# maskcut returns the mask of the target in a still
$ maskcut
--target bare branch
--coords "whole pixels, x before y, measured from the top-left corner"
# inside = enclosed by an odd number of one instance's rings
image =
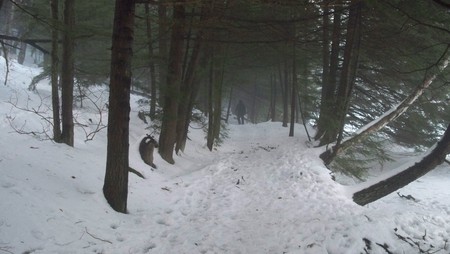
[[[98,240],[112,244],[112,242],[108,240],[105,240],[95,236],[92,234],[88,232],[87,227],[85,227],[85,232],[93,238]]]
[[[12,36],[4,35],[0,35],[0,39],[21,42],[28,44],[34,47],[39,50],[45,54],[49,54],[49,51],[48,51],[37,44],[38,43],[48,43],[52,41],[49,39],[24,39]]]

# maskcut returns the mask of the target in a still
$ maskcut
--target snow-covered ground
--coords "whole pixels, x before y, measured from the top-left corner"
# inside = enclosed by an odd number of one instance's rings
[[[147,132],[144,123],[137,118],[139,97],[132,96],[132,104],[130,143],[130,165],[145,174],[146,180],[130,174],[128,205],[129,214],[115,213],[107,204],[102,193],[106,156],[106,129],[101,130],[92,141],[85,142],[86,134],[95,129],[100,119],[105,123],[107,115],[104,110],[100,118],[98,109],[90,107],[74,109],[77,120],[84,128],[76,127],[75,148],[47,141],[41,131],[46,130],[51,136],[51,130],[38,114],[17,109],[12,104],[48,115],[50,88],[47,81],[38,84],[38,94],[26,90],[31,79],[39,70],[12,63],[8,86],[4,86],[4,59],[0,57],[0,253],[223,253],[280,253],[450,253],[450,187],[450,168],[444,165],[399,191],[404,196],[410,195],[417,200],[404,199],[395,193],[362,208],[351,201],[351,189],[333,181],[318,157],[321,150],[307,147],[303,128],[297,126],[295,137],[288,137],[288,130],[279,123],[268,122],[255,125],[229,125],[229,138],[215,151],[209,152],[205,146],[204,132],[192,128],[186,151],[175,158],[176,165],[167,164],[155,153],[158,169],[153,171],[141,161],[137,149],[139,141]],[[92,95],[93,100],[100,106],[106,102],[107,95],[102,88],[95,88]],[[18,134],[11,126],[19,130],[36,134]]]

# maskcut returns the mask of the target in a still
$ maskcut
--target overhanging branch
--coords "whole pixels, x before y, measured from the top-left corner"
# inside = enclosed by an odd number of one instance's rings
[[[24,39],[17,37],[5,35],[1,35],[0,33],[0,40],[9,40],[13,41],[22,42],[28,44],[32,46],[40,51],[45,54],[49,54],[49,51],[48,51],[37,44],[38,43],[50,43],[51,41],[51,39]]]

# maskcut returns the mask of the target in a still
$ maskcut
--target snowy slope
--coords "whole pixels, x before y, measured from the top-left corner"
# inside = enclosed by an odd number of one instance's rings
[[[263,123],[256,125],[229,125],[230,137],[215,151],[209,152],[205,146],[204,134],[199,129],[191,129],[187,151],[176,158],[176,165],[167,164],[156,155],[157,170],[153,171],[139,159],[137,148],[140,139],[146,134],[145,126],[137,117],[137,97],[132,97],[130,145],[130,165],[144,173],[146,180],[130,175],[128,204],[129,214],[119,214],[110,209],[103,197],[102,189],[106,157],[106,128],[97,134],[93,141],[84,142],[86,133],[77,126],[75,148],[40,140],[37,136],[17,134],[11,127],[11,122],[26,131],[45,129],[38,115],[16,109],[8,101],[17,96],[19,105],[35,108],[42,104],[49,105],[49,85],[42,81],[38,86],[39,96],[26,90],[29,80],[40,71],[12,63],[8,86],[0,86],[0,194],[0,253],[243,253],[388,253],[419,253],[419,247],[432,253],[449,253],[450,225],[450,171],[448,166],[443,166],[399,191],[404,195],[412,195],[417,201],[405,199],[393,194],[365,207],[360,207],[352,202],[349,194],[352,188],[334,182],[318,157],[320,150],[308,148],[305,144],[306,137],[299,125],[295,137],[287,137],[288,130],[279,123]],[[79,122],[93,129],[100,118],[97,110],[76,108],[76,115]],[[102,104],[107,97],[100,87],[94,91],[98,102]],[[0,83],[3,84],[4,63],[0,56]],[[103,113],[101,120],[106,122],[107,113]],[[92,120],[94,126],[90,126],[88,119]]]

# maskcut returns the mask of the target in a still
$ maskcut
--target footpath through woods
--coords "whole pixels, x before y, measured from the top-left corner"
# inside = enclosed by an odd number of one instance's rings
[[[367,208],[358,206],[352,202],[345,187],[333,181],[329,173],[318,157],[321,151],[307,148],[304,137],[288,137],[286,133],[287,129],[281,127],[279,123],[264,123],[257,125],[230,125],[230,136],[214,155],[210,162],[186,173],[172,176],[169,181],[167,197],[171,197],[168,213],[162,215],[160,223],[166,226],[162,234],[154,237],[153,242],[161,242],[162,246],[156,247],[160,252],[197,253],[360,253],[371,242],[374,253],[386,253],[382,247],[375,247],[377,243],[390,245],[389,251],[399,251],[411,249],[409,244],[398,239],[395,232],[407,236],[419,234],[423,235],[427,224],[412,214],[409,218],[402,215],[408,212],[407,204],[416,205],[393,195]],[[432,233],[441,234],[441,240],[450,230],[450,226],[442,231]],[[417,233],[413,226],[408,224],[412,220],[420,224]],[[450,224],[448,217],[444,222]],[[428,232],[437,226],[433,225]],[[444,216],[436,220],[444,220]]]

